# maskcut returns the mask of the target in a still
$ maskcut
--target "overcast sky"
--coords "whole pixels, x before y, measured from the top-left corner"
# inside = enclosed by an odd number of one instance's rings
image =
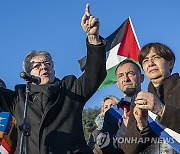
[[[134,28],[141,47],[147,43],[152,42],[159,42],[167,44],[174,52],[176,56],[176,60],[175,67],[173,72],[179,72],[180,62],[180,22],[179,18],[180,14],[180,0],[136,0],[138,1],[131,0],[127,1],[119,0],[64,0],[66,1],[58,0],[29,0],[24,1],[16,0],[13,1],[7,0],[5,1],[0,1],[0,53],[1,57],[0,64],[0,78],[6,82],[8,88],[13,89],[15,84],[20,83],[25,83],[19,76],[19,74],[22,70],[22,62],[27,53],[34,49],[42,50],[46,50],[51,53],[55,63],[56,75],[59,79],[68,74],[75,74],[78,78],[81,74],[79,67],[78,60],[86,54],[85,40],[86,36],[82,29],[80,24],[82,16],[84,12],[86,3],[90,4],[91,13],[99,18],[100,22],[100,33],[103,37],[107,37],[109,35],[122,24],[123,21],[129,17],[131,17]],[[115,85],[114,85],[97,92],[87,103],[86,107],[100,106],[103,97],[109,94],[115,95],[121,99],[122,94]],[[142,86],[145,91],[148,81],[145,81]]]

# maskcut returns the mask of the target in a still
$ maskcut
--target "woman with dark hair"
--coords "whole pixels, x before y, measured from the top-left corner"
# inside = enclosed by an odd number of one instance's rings
[[[165,153],[172,154],[180,152],[179,149],[180,144],[177,148],[172,144],[165,143],[163,138],[162,131],[164,132],[164,128],[160,130],[152,128],[152,124],[149,120],[148,115],[154,115],[158,124],[158,128],[159,126],[171,129],[172,135],[165,138],[174,141],[173,135],[180,139],[180,131],[179,127],[180,119],[180,77],[178,73],[171,74],[175,61],[175,56],[173,52],[169,47],[164,44],[156,42],[157,43],[150,43],[144,46],[141,50],[139,54],[139,62],[143,69],[146,75],[150,82],[148,86],[148,91],[140,91],[137,96],[134,102],[134,107],[131,113],[126,133],[125,133],[124,137],[129,137],[134,138],[137,140],[141,139],[142,143],[134,142],[130,144],[126,143],[122,143],[122,148],[126,153],[131,154],[142,152],[143,153]],[[157,139],[156,142],[151,139]]]

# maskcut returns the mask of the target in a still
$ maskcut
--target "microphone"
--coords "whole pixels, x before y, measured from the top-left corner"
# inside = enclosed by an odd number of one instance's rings
[[[39,84],[41,83],[41,78],[39,77],[37,77],[25,72],[21,72],[20,75],[20,77],[27,81],[32,82],[38,85]]]

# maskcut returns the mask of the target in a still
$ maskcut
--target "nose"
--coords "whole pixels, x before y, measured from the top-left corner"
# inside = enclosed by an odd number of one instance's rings
[[[154,66],[155,65],[154,60],[153,58],[152,58],[148,60],[148,66]]]
[[[130,81],[128,74],[125,74],[123,78],[124,83],[125,82]]]
[[[41,67],[42,69],[47,68],[47,65],[45,63],[41,63]]]

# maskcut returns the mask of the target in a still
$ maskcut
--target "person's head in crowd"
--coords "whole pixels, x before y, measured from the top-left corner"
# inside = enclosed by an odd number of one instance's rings
[[[109,95],[105,97],[104,98],[102,102],[101,111],[104,115],[106,111],[110,108],[117,104],[119,104],[117,103],[121,100],[115,96],[111,95]]]
[[[41,78],[41,83],[39,84],[44,84],[53,83],[55,79],[55,76],[54,63],[50,54],[46,51],[42,51],[32,50],[25,58],[23,64],[23,68],[25,72],[30,73],[30,74]]]
[[[117,103],[121,100],[115,96],[111,95],[108,95],[104,97],[102,101],[101,107],[101,111],[95,119],[95,123],[96,123],[98,129],[101,130],[103,126],[104,118],[106,111],[117,104],[119,104]]]
[[[0,80],[0,87],[6,88],[6,86],[5,82],[1,79]]]
[[[171,73],[174,66],[175,60],[175,56],[173,52],[169,47],[164,44],[162,44],[157,42],[155,43],[149,43],[144,46],[141,50],[139,54],[139,62],[143,69],[145,73],[148,78],[153,84],[156,88],[157,87],[161,84],[163,80],[170,76]]]
[[[125,96],[129,96],[129,97],[133,96],[138,93],[141,89],[141,84],[144,80],[144,76],[141,72],[141,69],[137,63],[132,60],[128,59],[126,59],[119,63],[115,71],[116,77],[117,82],[116,80],[117,85],[122,92],[123,92]]]

